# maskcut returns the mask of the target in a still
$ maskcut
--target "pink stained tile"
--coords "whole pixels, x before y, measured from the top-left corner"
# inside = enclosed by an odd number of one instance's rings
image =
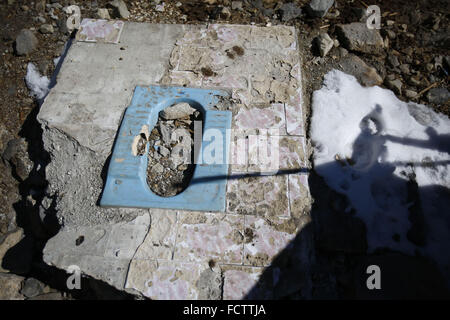
[[[288,246],[291,241],[295,238],[297,232],[290,233],[277,230],[273,224],[274,220],[270,225],[263,217],[245,216],[245,228],[244,232],[246,237],[244,247],[244,265],[261,266],[268,266],[273,259],[284,249]],[[285,224],[289,220],[284,220]]]
[[[243,268],[241,269],[232,270],[227,270],[224,272],[223,295],[223,300],[240,300],[246,297],[246,296],[258,282],[259,277],[263,271],[262,268]]]
[[[308,212],[310,208],[311,202],[311,198],[308,181],[308,174],[304,173],[298,174],[289,174],[289,193],[290,211],[292,217],[300,217]]]
[[[112,20],[90,19],[84,18],[81,23],[80,27],[76,35],[76,40],[80,41],[93,42],[115,43],[119,43],[120,36],[125,22],[118,20]]]
[[[287,175],[269,175],[267,176],[259,176],[241,177],[234,179],[229,179],[227,185],[227,213],[231,213],[247,215],[253,215],[273,217],[289,217],[288,190],[288,186]]]
[[[286,133],[285,126],[285,119],[284,104],[272,104],[266,107],[254,107],[249,109],[241,108],[235,117],[235,127],[238,129],[266,129],[275,128],[280,129],[280,134]]]
[[[174,255],[174,260],[189,261],[206,261],[213,260],[217,262],[235,264],[242,264],[243,217],[238,215],[192,212],[180,212],[176,245]]]
[[[152,299],[165,300],[175,300],[198,299],[198,291],[196,283],[204,266],[192,263],[177,263],[172,261],[154,260],[132,260],[129,268],[126,285],[126,288],[132,288],[139,291],[145,296]]]
[[[286,111],[286,117],[287,133],[291,135],[304,135],[304,129],[302,107],[301,94],[299,89],[295,96],[290,97],[290,102],[285,105]]]

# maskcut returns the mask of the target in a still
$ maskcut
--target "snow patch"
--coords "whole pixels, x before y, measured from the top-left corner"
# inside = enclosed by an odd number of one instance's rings
[[[354,77],[333,69],[325,76],[324,86],[313,94],[313,114],[311,124],[311,136],[314,147],[314,162],[316,172],[323,177],[331,188],[347,196],[351,204],[349,211],[354,208],[358,217],[364,221],[367,227],[367,239],[370,252],[383,246],[409,254],[421,253],[437,261],[446,276],[450,279],[450,166],[450,119],[444,115],[436,113],[426,106],[413,103],[406,103],[399,100],[392,91],[376,87],[365,88],[360,85]],[[410,198],[411,179],[416,180],[424,220],[415,224],[425,229],[425,244],[415,244],[410,241],[412,221],[410,211],[415,199]]]
[[[45,97],[49,90],[50,80],[45,76],[41,76],[35,65],[32,63],[28,63],[27,68],[27,73],[25,79],[27,86],[30,90],[30,95],[40,100]]]

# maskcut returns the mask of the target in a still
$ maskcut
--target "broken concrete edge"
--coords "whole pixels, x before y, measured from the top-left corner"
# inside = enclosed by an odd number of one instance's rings
[[[111,226],[120,226],[129,223],[146,213],[151,215],[150,210],[129,210],[118,208],[105,210],[97,206],[98,200],[95,195],[101,194],[103,183],[98,177],[102,177],[115,135],[126,108],[130,102],[133,90],[129,90],[120,97],[111,92],[112,88],[106,88],[106,93],[90,86],[86,93],[82,87],[72,92],[72,79],[67,78],[73,72],[63,66],[62,70],[69,85],[58,83],[45,100],[49,103],[52,98],[54,107],[40,112],[37,118],[43,128],[44,149],[51,154],[51,161],[46,168],[46,175],[50,183],[48,191],[49,196],[57,196],[58,200],[53,210],[64,209],[65,213],[58,216],[59,222],[63,227],[58,235],[50,240],[45,250],[45,262],[66,270],[71,263],[79,262],[82,274],[103,280],[122,291],[137,272],[130,274],[132,262],[148,265],[147,271],[151,271],[155,261],[160,261],[164,266],[164,261],[151,255],[145,260],[135,259],[137,251],[152,228],[140,230],[141,240],[125,240],[133,243],[126,248],[128,253],[124,258],[114,256],[115,244],[120,245],[120,241],[113,234]],[[86,254],[84,250],[74,255],[64,255],[57,240],[72,235],[72,239],[60,241],[66,245],[75,246],[77,235],[70,232],[75,227],[90,229],[95,237],[95,227],[105,227],[108,241],[98,239],[99,243],[92,247],[100,251]],[[58,106],[77,103],[94,105],[104,99],[110,99],[104,105],[112,105],[116,110],[107,107],[108,111],[101,120],[102,126],[97,129],[91,137],[86,132],[96,124],[88,125],[92,119],[89,108],[74,108],[68,111]],[[291,64],[291,77],[295,77],[298,83],[298,90],[295,96],[299,101],[298,107],[304,103],[301,96],[303,92],[300,65],[300,54],[290,49],[291,55],[289,59],[295,58],[297,65]],[[155,83],[161,86],[164,74],[168,69],[167,55],[161,62],[162,70],[155,69],[153,81],[146,78],[145,86]],[[114,45],[97,44],[94,52],[110,49]],[[204,265],[206,271],[205,261],[189,261],[181,264],[196,266]],[[183,26],[181,32],[177,27],[171,36],[175,35],[174,44],[178,36],[188,29]],[[81,46],[76,43],[69,49],[68,58],[74,58],[71,52]],[[43,203],[43,212],[52,206],[49,199]],[[117,79],[111,85],[119,88],[124,84]],[[132,78],[133,84],[141,84],[138,75]],[[103,118],[113,111],[117,113],[113,118]],[[146,296],[152,295],[145,286],[139,292],[147,292]],[[82,124],[79,128],[69,126],[74,122]],[[165,261],[170,264],[180,264],[178,260]],[[83,49],[94,48],[93,44],[86,44]],[[297,30],[289,28],[294,30],[295,37],[294,42],[298,42]],[[251,266],[263,270],[268,264],[264,263],[264,266]],[[162,50],[172,52],[175,45]],[[107,267],[103,270],[98,270],[94,266]],[[306,151],[306,145],[302,144],[302,153]],[[153,26],[145,26],[147,33]],[[130,25],[129,29],[137,28],[137,25]],[[237,268],[247,268],[242,263]],[[143,283],[147,283],[149,279],[141,279]],[[212,88],[222,88],[218,84]],[[286,137],[299,137],[294,134]],[[121,270],[109,270],[117,267]],[[232,92],[237,90],[226,88]],[[67,115],[74,119],[66,119]],[[79,56],[77,60],[84,61]],[[150,72],[146,69],[140,72]],[[189,87],[196,87],[190,83]],[[303,121],[305,115],[301,113]],[[58,118],[61,111],[62,117]],[[106,121],[108,126],[103,126]],[[284,231],[283,226],[279,231]],[[88,242],[88,237],[83,238]],[[90,141],[94,137],[96,141]],[[77,212],[83,212],[80,216]],[[203,88],[210,86],[199,86]]]

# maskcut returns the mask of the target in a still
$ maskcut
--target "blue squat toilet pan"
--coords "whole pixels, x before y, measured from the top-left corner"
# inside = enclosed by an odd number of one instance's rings
[[[149,208],[179,209],[205,211],[225,211],[226,179],[228,172],[228,166],[227,162],[230,136],[231,118],[231,111],[218,111],[215,107],[221,99],[229,97],[229,93],[222,90],[212,90],[204,89],[153,85],[146,87],[136,86],[131,104],[126,110],[115,142],[108,170],[106,182],[101,199],[100,205],[106,207],[126,207]],[[147,184],[148,142],[144,155],[133,155],[132,146],[134,140],[141,132],[142,128],[147,125],[150,133],[157,123],[159,112],[172,105],[181,102],[187,102],[203,114],[203,133],[210,129],[215,129],[220,131],[222,138],[223,154],[221,163],[208,164],[204,163],[196,164],[190,183],[184,191],[172,197],[162,197],[152,192]],[[211,143],[217,143],[217,141],[203,141],[199,150],[203,155],[203,150]]]

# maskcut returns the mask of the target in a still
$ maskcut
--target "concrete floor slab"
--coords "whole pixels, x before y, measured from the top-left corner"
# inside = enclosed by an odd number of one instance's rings
[[[174,253],[174,260],[187,261],[200,261],[207,262],[211,261],[220,263],[241,264],[243,257],[243,240],[244,220],[243,216],[228,214],[219,214],[195,212],[180,212],[178,223],[176,247]]]
[[[58,221],[65,226],[46,244],[43,261],[65,270],[71,265],[78,265],[82,273],[107,282],[121,290],[132,289],[134,293],[156,299],[194,299],[241,298],[251,291],[263,297],[271,297],[270,288],[259,288],[258,279],[272,260],[306,224],[311,200],[307,183],[307,154],[303,120],[301,88],[301,64],[295,28],[285,26],[267,27],[224,25],[159,25],[125,22],[118,44],[73,42],[64,61],[55,86],[45,100],[37,118],[42,123],[44,145],[52,160],[45,171],[49,184],[47,202],[56,209]],[[151,84],[219,88],[231,91],[232,97],[220,108],[228,108],[233,114],[232,129],[243,131],[231,134],[248,140],[239,151],[247,154],[247,159],[253,148],[248,136],[264,129],[275,128],[278,132],[268,134],[279,137],[282,169],[298,170],[302,172],[255,177],[232,176],[227,183],[227,209],[226,213],[210,212],[191,212],[179,210],[104,208],[98,206],[111,149],[124,112],[129,104],[136,85],[147,86]],[[230,165],[230,172],[252,173],[261,167]],[[85,242],[75,245],[82,234]]]

